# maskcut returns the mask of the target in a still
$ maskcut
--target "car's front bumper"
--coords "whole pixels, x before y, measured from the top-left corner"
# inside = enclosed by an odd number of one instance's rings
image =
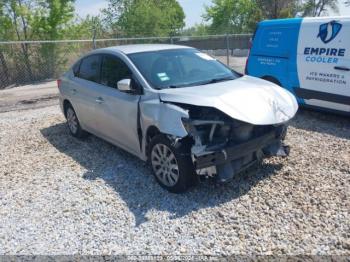
[[[202,169],[207,168],[213,166],[219,166],[225,164],[252,154],[256,152],[261,152],[265,149],[268,149],[271,145],[281,144],[281,134],[274,130],[268,133],[245,142],[240,143],[233,146],[229,146],[220,150],[199,156],[194,156],[194,163],[196,169]]]

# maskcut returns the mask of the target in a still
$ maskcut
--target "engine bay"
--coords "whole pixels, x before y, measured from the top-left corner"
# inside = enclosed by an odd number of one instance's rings
[[[182,119],[183,124],[191,140],[191,151],[193,160],[197,167],[197,171],[198,175],[211,176],[218,176],[220,181],[225,182],[232,178],[235,174],[259,161],[264,157],[275,156],[287,156],[289,152],[288,148],[282,144],[286,133],[287,128],[285,124],[273,125],[254,125],[231,118],[222,112],[214,108],[193,106],[192,105],[176,104],[189,112],[189,119]]]

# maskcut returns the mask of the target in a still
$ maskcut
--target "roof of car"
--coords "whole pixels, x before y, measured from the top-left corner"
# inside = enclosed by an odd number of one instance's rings
[[[123,45],[104,48],[104,50],[119,51],[124,53],[127,54],[137,53],[155,51],[167,50],[182,49],[190,48],[192,47],[178,45],[162,44],[136,44],[134,45]]]

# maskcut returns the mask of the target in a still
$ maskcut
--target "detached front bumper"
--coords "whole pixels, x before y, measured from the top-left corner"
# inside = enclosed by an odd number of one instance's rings
[[[248,156],[253,156],[255,152],[255,159],[251,159],[250,163],[251,161],[257,160],[256,157],[259,152],[263,152],[268,155],[277,155],[280,151],[282,146],[281,139],[281,133],[277,129],[265,134],[245,142],[240,143],[233,146],[229,146],[218,151],[212,152],[199,156],[194,156],[194,162],[196,170],[203,169],[214,166],[220,167],[226,164],[230,164],[238,160],[243,159]],[[244,165],[250,164],[248,163],[244,163]]]

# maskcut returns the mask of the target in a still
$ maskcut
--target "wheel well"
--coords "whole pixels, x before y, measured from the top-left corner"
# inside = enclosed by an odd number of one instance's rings
[[[280,86],[282,86],[282,85],[278,79],[272,76],[265,76],[261,78],[267,81],[271,82]]]
[[[146,134],[146,150],[147,154],[149,150],[148,146],[153,138],[157,135],[161,134],[161,133],[158,128],[154,126],[150,126],[147,131]]]
[[[68,101],[70,100],[64,100],[63,104],[64,114],[66,118],[66,113],[68,106],[72,106],[70,102]]]

